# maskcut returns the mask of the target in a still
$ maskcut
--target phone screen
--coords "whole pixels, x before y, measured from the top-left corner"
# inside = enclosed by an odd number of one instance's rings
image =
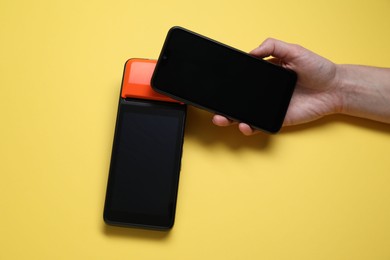
[[[182,149],[185,118],[186,111],[185,106],[166,102],[131,100],[121,99],[118,114],[113,147],[104,213],[104,219],[108,224],[164,229],[171,228],[174,222]]]
[[[296,82],[296,73],[272,64],[261,59],[253,57],[243,52],[180,27],[173,27],[168,33],[154,72],[151,83],[153,88],[157,91],[176,99],[248,124],[256,128],[272,133],[279,131],[282,125]]]

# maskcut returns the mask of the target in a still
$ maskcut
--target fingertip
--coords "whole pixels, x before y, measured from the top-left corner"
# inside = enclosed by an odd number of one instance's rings
[[[271,56],[273,53],[276,39],[272,38],[267,38],[256,48],[248,53],[254,56],[263,58],[266,57]]]
[[[292,55],[294,54],[290,53],[294,50],[293,45],[283,41],[273,38],[268,38],[262,42],[259,47],[258,47],[250,52],[252,55],[260,57],[267,57],[272,56],[278,58],[283,59]]]
[[[214,115],[212,119],[213,124],[217,125],[218,126],[227,126],[231,124],[231,121],[225,117],[220,115]]]
[[[264,51],[262,45],[261,45],[256,48],[250,51],[249,54],[253,56],[262,58],[265,57]]]
[[[257,47],[249,52],[250,55],[255,55],[260,47],[259,45],[258,47]]]
[[[244,123],[240,123],[238,127],[242,134],[246,135],[247,136],[253,135],[254,134],[254,130],[248,125]]]

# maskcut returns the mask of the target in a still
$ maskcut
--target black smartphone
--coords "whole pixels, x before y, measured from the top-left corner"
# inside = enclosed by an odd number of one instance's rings
[[[132,227],[166,230],[171,228],[174,224],[183,142],[186,112],[186,106],[180,103],[151,100],[146,98],[156,95],[144,94],[145,99],[129,98],[133,92],[137,93],[137,88],[150,86],[148,82],[141,86],[139,78],[144,78],[145,68],[153,69],[154,63],[140,60],[132,60],[126,64],[128,70],[134,69],[139,75],[128,73],[124,76],[122,87],[122,94],[120,98],[109,173],[103,217],[107,224]],[[135,78],[137,85],[130,82]]]
[[[296,82],[297,76],[294,72],[268,62],[183,28],[179,27],[174,27],[169,30],[152,77],[151,85],[154,90],[178,100],[225,116],[231,119],[247,123],[253,127],[269,133],[275,133],[279,131],[283,123]]]

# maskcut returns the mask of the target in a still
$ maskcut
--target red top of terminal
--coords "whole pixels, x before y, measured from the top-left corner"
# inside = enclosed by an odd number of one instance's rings
[[[161,101],[182,103],[171,98],[156,92],[151,88],[150,82],[157,62],[156,60],[140,59],[130,59],[126,62],[121,95],[122,98],[136,98]]]

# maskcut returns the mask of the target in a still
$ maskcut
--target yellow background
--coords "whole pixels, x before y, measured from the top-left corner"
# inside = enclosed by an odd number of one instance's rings
[[[301,259],[390,259],[390,126],[361,119],[338,116],[332,116],[311,124],[285,129],[278,135],[270,136],[263,134],[251,137],[243,137],[235,127],[219,128],[211,125],[211,114],[190,107],[188,113],[175,227],[168,233],[111,227],[103,223],[102,216],[119,92],[124,63],[129,57],[157,58],[167,31],[171,26],[180,25],[245,51],[253,49],[268,36],[300,44],[338,63],[364,64],[390,67],[390,1],[299,1],[221,1],[204,0],[190,1],[153,1],[149,0],[127,1],[43,1],[0,0],[0,259]]]

